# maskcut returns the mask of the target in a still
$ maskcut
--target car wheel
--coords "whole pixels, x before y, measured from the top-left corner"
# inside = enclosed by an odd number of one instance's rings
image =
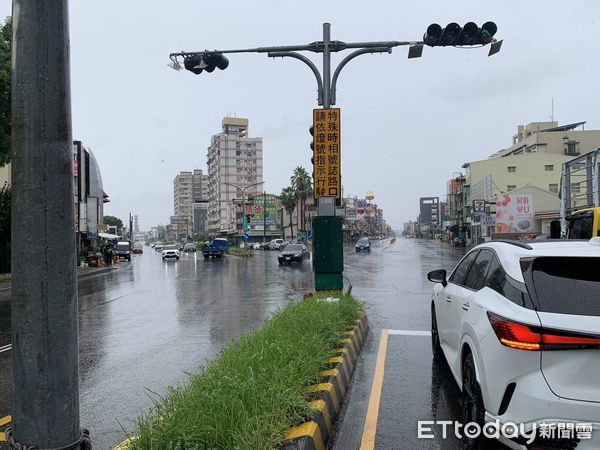
[[[437,360],[442,356],[442,351],[439,336],[437,323],[437,319],[434,305],[432,303],[431,310],[431,341],[433,358]]]
[[[462,367],[462,401],[463,423],[466,424],[473,422],[478,424],[481,428],[484,424],[484,417],[485,411],[481,389],[477,380],[473,356],[470,352],[465,358]],[[467,440],[468,448],[475,449],[480,448],[481,439],[475,438]]]
[[[209,255],[205,254],[203,255],[204,259],[209,259]]]
[[[177,257],[176,256],[176,260],[179,260],[181,258]]]

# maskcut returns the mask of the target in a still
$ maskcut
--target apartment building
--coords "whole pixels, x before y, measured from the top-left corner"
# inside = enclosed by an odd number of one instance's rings
[[[512,145],[508,148],[500,150],[490,156],[490,158],[495,158],[532,153],[550,153],[574,157],[585,154],[600,147],[600,130],[585,130],[586,121],[559,126],[557,121],[549,122],[533,122],[526,125],[519,125],[516,133],[512,138]]]
[[[249,137],[249,119],[226,117],[222,120],[222,129],[220,133],[213,135],[207,154],[208,176],[208,230],[210,235],[225,235],[238,236],[242,234],[243,200],[262,192],[263,172],[263,160],[262,137]]]
[[[206,225],[207,195],[208,188],[207,183],[208,178],[199,168],[192,171],[181,171],[174,179],[174,216],[171,217],[171,223],[174,227],[175,238],[180,239],[193,233],[206,233]]]

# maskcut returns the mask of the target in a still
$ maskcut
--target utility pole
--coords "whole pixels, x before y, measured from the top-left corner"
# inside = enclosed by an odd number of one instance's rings
[[[245,207],[245,193],[248,189],[266,183],[263,181],[260,182],[254,183],[244,187],[242,187],[238,185],[226,182],[223,182],[223,184],[233,187],[237,189],[241,192],[242,200],[242,225],[243,223],[246,212]],[[247,230],[243,229],[242,231],[244,232]]]
[[[73,149],[70,100],[69,33],[67,0],[13,0],[12,135],[12,177],[13,183],[12,222],[12,428],[6,432],[11,448],[91,448],[88,432],[80,429],[79,415],[78,330],[78,310],[74,205]]]
[[[266,191],[263,191],[263,244],[267,243],[266,242]]]

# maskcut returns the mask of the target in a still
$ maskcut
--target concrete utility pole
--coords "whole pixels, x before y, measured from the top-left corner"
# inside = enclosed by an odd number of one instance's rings
[[[86,431],[80,430],[79,415],[78,350],[78,311],[74,206],[73,144],[71,127],[68,13],[66,0],[13,0],[12,133],[12,178],[13,182],[12,225],[12,427],[6,434],[12,448],[92,448]]]

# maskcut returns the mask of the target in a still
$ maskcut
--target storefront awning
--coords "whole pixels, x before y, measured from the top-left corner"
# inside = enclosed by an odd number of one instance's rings
[[[120,238],[120,236],[112,234],[99,232],[101,233],[98,233],[98,236],[101,238],[109,240],[116,240]]]

